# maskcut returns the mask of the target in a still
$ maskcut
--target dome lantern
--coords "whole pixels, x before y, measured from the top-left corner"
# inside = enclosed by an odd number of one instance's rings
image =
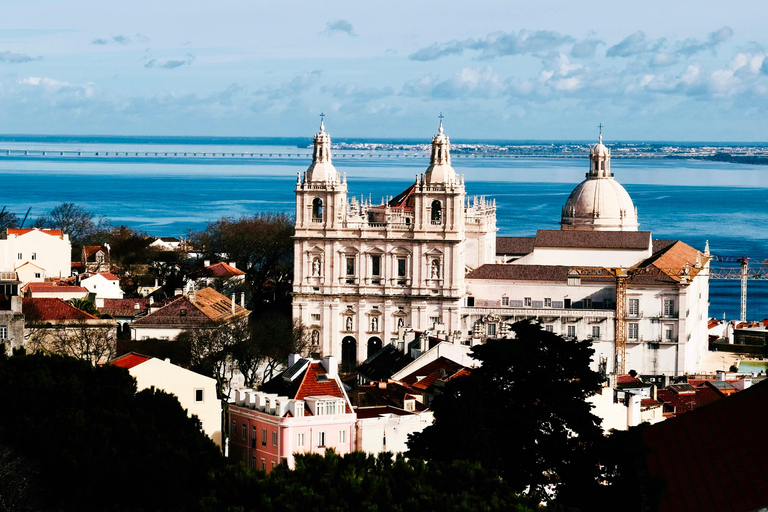
[[[602,142],[602,133],[600,133],[598,143],[590,150],[590,170],[586,175],[586,179],[576,186],[562,210],[561,225],[561,230],[620,231],[638,231],[637,212],[629,195],[622,185],[615,181],[610,170],[610,151]]]

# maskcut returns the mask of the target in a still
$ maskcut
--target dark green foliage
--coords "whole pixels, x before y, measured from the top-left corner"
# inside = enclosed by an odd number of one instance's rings
[[[478,463],[454,462],[441,465],[427,464],[419,460],[406,461],[401,455],[394,460],[389,452],[374,456],[356,452],[341,457],[330,450],[323,456],[312,454],[297,456],[295,471],[279,465],[268,475],[260,471],[250,470],[241,465],[228,467],[215,473],[216,493],[203,501],[203,511],[227,511],[292,512],[321,511],[376,512],[392,511],[413,512],[436,511],[446,512],[461,511],[513,511],[524,512],[553,510],[537,507],[538,500],[517,496],[494,472],[483,469]]]
[[[222,459],[218,449],[198,428],[196,419],[188,418],[175,397],[155,390],[136,391],[135,382],[125,369],[110,366],[94,367],[89,363],[61,356],[17,355],[12,357],[0,356],[0,403],[4,406],[0,419],[0,444],[35,467],[39,473],[34,477],[35,496],[41,501],[40,510],[183,510],[197,504],[201,494],[206,492],[209,471],[219,466]]]
[[[4,207],[0,212],[0,231],[4,231],[9,228],[18,228],[19,224],[19,220],[16,214],[11,212],[6,211]]]
[[[473,356],[482,362],[482,366],[471,371],[471,375],[451,380],[433,403],[435,423],[409,440],[409,455],[433,461],[447,462],[463,459],[478,461],[486,469],[497,470],[515,491],[521,492],[528,488],[535,492],[543,492],[548,485],[557,484],[558,498],[567,503],[578,503],[583,495],[594,491],[599,476],[597,450],[603,438],[598,418],[590,412],[591,406],[584,400],[599,388],[600,376],[588,368],[593,351],[588,341],[568,341],[529,322],[521,322],[512,327],[516,334],[516,340],[492,340],[473,348]]]

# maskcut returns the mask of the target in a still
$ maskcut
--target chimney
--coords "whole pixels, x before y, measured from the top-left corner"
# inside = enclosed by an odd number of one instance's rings
[[[245,293],[243,292],[241,292],[240,299],[240,305],[244,310],[245,306]]]
[[[335,356],[325,356],[322,362],[325,369],[326,373],[328,379],[335,379],[338,375],[338,362]]]
[[[642,397],[640,395],[630,394],[625,394],[625,403],[628,409],[627,414],[627,421],[628,427],[636,426],[639,425],[641,420],[640,415],[640,406]]]
[[[158,279],[159,278],[155,278],[154,283],[154,287],[155,289],[159,288]]]
[[[235,261],[231,261],[230,263],[229,261],[229,266],[231,266],[233,268],[238,268],[236,267],[236,263]]]
[[[236,294],[234,293],[232,293],[231,298],[231,314],[233,315],[235,314],[236,302],[235,303]]]
[[[301,359],[301,355],[299,354],[289,354],[288,359],[288,368],[292,367],[293,365]]]

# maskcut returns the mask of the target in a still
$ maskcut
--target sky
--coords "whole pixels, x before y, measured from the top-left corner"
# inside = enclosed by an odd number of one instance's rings
[[[768,2],[691,0],[621,2],[556,0],[518,1],[395,0],[386,2],[262,0],[4,0],[0,33],[0,134],[179,135],[210,136],[310,136],[316,132],[321,111],[331,136],[357,138],[430,138],[436,131],[440,112],[451,140],[594,140],[600,123],[606,140],[725,141],[764,141],[768,139]]]

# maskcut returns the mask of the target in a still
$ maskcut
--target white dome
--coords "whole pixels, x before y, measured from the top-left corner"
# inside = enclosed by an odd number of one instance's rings
[[[613,179],[613,175],[610,171],[610,150],[602,144],[602,134],[598,143],[590,150],[590,172],[586,174],[587,179],[580,183],[572,192],[562,210],[561,229],[566,230],[592,230],[637,231],[638,226],[637,213],[630,196],[622,186]]]
[[[637,215],[636,210],[628,193],[620,184],[611,178],[589,178],[580,183],[573,191],[566,202],[562,212],[561,229],[566,230],[595,230],[636,231],[638,227]]]

